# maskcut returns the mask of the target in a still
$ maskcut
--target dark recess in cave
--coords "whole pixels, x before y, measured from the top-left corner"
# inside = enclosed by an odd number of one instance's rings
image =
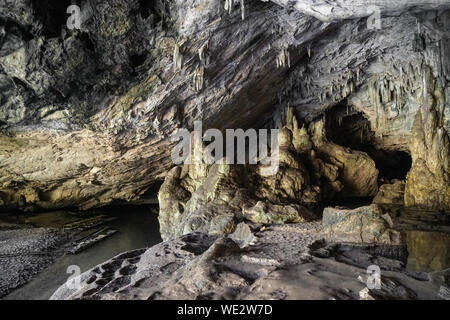
[[[94,52],[95,52],[95,46],[93,42],[87,33],[81,33],[79,37],[84,43],[86,48],[91,51]]]
[[[71,0],[50,0],[46,1],[38,0],[32,0],[31,3],[36,16],[41,22],[43,26],[42,35],[43,35],[49,38],[52,37],[56,37],[60,36],[61,30],[66,23],[69,16],[66,11],[69,6],[75,3]]]
[[[144,19],[146,19],[151,16],[153,16],[153,23],[154,25],[158,23],[162,20],[162,16],[164,13],[164,9],[162,4],[157,0],[139,0],[141,17]]]
[[[135,54],[130,56],[130,62],[132,67],[135,68],[139,67],[140,66],[145,63],[145,62],[147,58],[147,53],[144,52],[143,54]]]
[[[412,162],[410,154],[403,151],[397,151],[385,150],[377,148],[374,143],[374,132],[371,130],[369,121],[364,117],[363,113],[352,110],[345,102],[330,110],[327,114],[326,128],[328,140],[348,148],[365,152],[374,160],[379,171],[379,182],[383,183],[393,179],[405,180],[407,174],[411,168]]]

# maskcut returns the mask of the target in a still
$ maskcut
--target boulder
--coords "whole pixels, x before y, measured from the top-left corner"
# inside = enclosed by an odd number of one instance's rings
[[[243,248],[256,242],[256,240],[257,240],[248,224],[247,224],[243,222],[238,224],[235,231],[229,236],[232,240],[238,244],[240,248]]]
[[[314,220],[315,216],[306,208],[300,205],[295,204],[283,205],[277,205],[262,201],[258,201],[256,205],[250,208],[243,210],[244,217],[251,221],[255,223],[268,224],[300,223]]]
[[[392,220],[388,214],[383,213],[382,209],[376,204],[355,209],[335,208],[324,208],[322,224],[324,236],[328,241],[333,242],[371,243],[398,245],[402,244],[402,240],[399,232],[392,229],[393,225]]]
[[[404,198],[405,182],[400,180],[395,180],[389,184],[385,184],[381,185],[377,194],[373,200],[373,203],[378,204],[400,205],[404,205]]]

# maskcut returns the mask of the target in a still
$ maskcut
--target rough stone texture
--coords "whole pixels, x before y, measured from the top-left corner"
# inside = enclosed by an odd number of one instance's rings
[[[388,213],[383,213],[382,209],[377,204],[358,208],[353,210],[336,208],[325,208],[322,222],[324,234],[326,239],[332,242],[376,243],[399,245],[404,243],[399,231],[393,230],[393,222]]]
[[[235,231],[231,234],[229,236],[234,242],[238,244],[240,248],[244,248],[247,246],[254,244],[257,240],[248,224],[243,222],[238,224]]]
[[[440,286],[446,285],[445,278],[436,274],[431,282],[429,278],[418,280],[408,275],[398,258],[391,254],[390,246],[352,248],[353,255],[346,255],[345,249],[329,245],[323,241],[317,241],[317,223],[309,224],[273,226],[255,233],[258,240],[255,244],[241,249],[232,239],[224,237],[218,238],[198,233],[188,235],[145,249],[122,254],[80,275],[81,288],[77,290],[69,289],[67,285],[62,286],[52,295],[53,300],[66,299],[256,299],[356,299],[371,297],[375,299],[443,299],[438,295]],[[366,286],[366,268],[375,262],[381,267],[382,277],[382,289],[378,290],[363,291]],[[315,252],[327,248],[331,252],[328,257],[318,257]]]
[[[408,152],[413,162],[405,183],[404,200],[405,206],[444,211],[450,210],[449,132],[450,128],[450,39],[449,0],[418,1],[344,0],[245,1],[245,13],[234,3],[228,12],[222,0],[177,0],[165,1],[87,0],[82,3],[82,30],[70,31],[65,26],[69,1],[0,0],[0,209],[32,211],[41,208],[77,207],[86,209],[119,201],[139,201],[165,179],[159,193],[161,233],[166,240],[196,231],[218,235],[234,232],[237,223],[246,219],[258,224],[304,222],[313,218],[307,209],[327,201],[351,197],[374,197],[378,191],[378,166],[367,153],[340,146],[326,135],[327,113],[332,108],[347,106],[347,117],[359,112],[370,122],[367,130],[375,149]],[[291,231],[297,227],[281,226],[261,243],[266,245],[262,251],[242,250],[227,237],[215,241],[215,237],[197,234],[176,239],[151,249],[122,255],[83,275],[86,286],[79,292],[60,291],[55,297],[142,298],[202,298],[221,297],[244,298],[305,298],[297,287],[320,288],[308,297],[328,298],[421,298],[420,293],[410,291],[389,278],[380,293],[358,291],[362,285],[353,278],[356,268],[334,273],[335,261],[302,264],[311,257],[298,254],[315,236]],[[203,128],[280,128],[280,171],[271,177],[263,173],[261,166],[197,165],[172,168],[170,135],[180,128],[192,129],[194,120],[203,120]],[[329,238],[360,242],[401,243],[388,217],[375,205],[354,210],[327,209],[324,221]],[[377,5],[382,16],[380,30],[367,28],[373,11]],[[401,203],[397,196],[390,200],[383,185],[376,201]],[[325,287],[330,281],[350,283],[348,289]],[[338,255],[335,251],[320,247],[322,255]],[[280,292],[268,288],[284,284]],[[447,217],[443,214],[434,221],[442,222]],[[415,213],[427,220],[424,210]],[[343,218],[336,225],[335,216]]]
[[[160,228],[163,239],[169,239],[195,231],[200,231],[215,234],[221,234],[233,232],[238,220],[245,218],[256,223],[276,223],[297,222],[314,219],[314,215],[300,204],[283,205],[282,200],[292,195],[291,201],[297,201],[301,200],[302,183],[290,193],[282,191],[286,189],[291,190],[290,177],[302,177],[295,168],[291,174],[289,168],[283,169],[275,176],[268,178],[269,184],[254,182],[265,178],[258,175],[258,167],[254,165],[245,166],[241,165],[229,165],[224,163],[211,165],[186,165],[184,170],[178,167],[171,170],[159,192],[160,211],[159,216]],[[280,195],[274,194],[267,200],[259,200],[257,191],[260,184],[265,192],[278,188]],[[199,180],[191,179],[192,175],[196,175],[200,172],[205,172],[206,176]],[[278,205],[270,203],[271,200],[277,200]],[[198,187],[192,184],[202,182]],[[183,171],[187,173],[182,180]]]
[[[32,228],[14,224],[0,222],[0,298],[12,290],[25,284],[33,277],[53,262],[55,258],[62,254],[58,251],[61,246],[67,242],[69,238],[67,233],[55,228]]]
[[[151,2],[116,0],[84,1],[82,7],[82,30],[69,32],[65,26],[69,1],[46,1],[0,1],[0,128],[0,199],[7,208],[43,207],[48,208],[76,206],[84,209],[109,203],[115,200],[136,201],[155,184],[160,182],[172,165],[169,155],[172,145],[168,136],[178,127],[192,128],[193,120],[203,119],[205,127],[230,128],[256,126],[276,120],[274,116],[290,102],[299,118],[309,121],[343,100],[356,101],[358,97],[370,97],[372,78],[382,79],[386,88],[385,75],[403,73],[405,80],[416,77],[414,70],[423,63],[432,66],[434,77],[443,80],[443,92],[448,97],[448,12],[441,11],[449,7],[448,1],[437,0],[420,3],[416,1],[313,1],[246,1],[244,22],[238,5],[228,14],[220,0],[158,1]],[[417,109],[408,107],[390,122],[404,129],[391,131],[380,139],[380,145],[409,149],[409,131]],[[447,191],[427,200],[421,190],[430,180],[422,181],[412,172],[406,190],[407,204],[448,208]],[[380,5],[382,17],[382,30],[367,30],[367,7],[372,4]],[[442,141],[448,141],[448,102],[438,118]],[[435,166],[421,154],[416,154],[416,168],[423,159],[431,172],[426,177],[440,177],[443,164]],[[409,101],[416,93],[403,89],[421,83],[418,79],[406,86],[393,85],[402,101]],[[277,68],[275,60],[284,48],[291,56],[284,67]],[[175,51],[185,59],[180,71],[173,66]],[[360,101],[361,110],[374,115],[373,101],[368,104]],[[448,188],[448,179],[438,179],[433,188]],[[379,116],[396,114],[397,108],[386,109]],[[382,94],[383,101],[391,100],[388,94]],[[342,187],[336,182],[332,187],[337,190]],[[431,141],[425,140],[429,150]],[[418,196],[407,195],[416,191]]]
[[[396,180],[389,184],[384,184],[380,186],[379,191],[373,200],[373,203],[378,204],[387,204],[403,206],[404,202],[404,198],[405,182],[400,180]]]
[[[395,15],[405,10],[410,9],[420,11],[426,9],[434,9],[445,8],[446,4],[442,1],[436,0],[424,2],[419,0],[401,0],[397,1],[371,0],[333,0],[335,1],[323,0],[272,0],[272,1],[281,5],[294,8],[302,12],[313,16],[323,21],[329,21],[345,19],[358,18],[371,16],[375,7],[380,10],[380,13],[390,15]]]
[[[323,120],[310,124],[310,132],[312,132],[312,140],[319,153],[323,154],[326,160],[336,166],[342,171],[339,177],[344,187],[341,192],[341,196],[354,197],[371,197],[375,196],[378,190],[377,180],[378,174],[375,163],[366,153],[358,151],[351,150],[327,141]],[[324,174],[331,180],[329,174]],[[318,160],[312,159],[313,164]]]
[[[422,72],[424,86],[418,94],[418,99],[422,99],[422,108],[416,115],[413,126],[412,132],[413,136],[411,140],[410,146],[413,162],[412,167],[407,177],[405,192],[405,205],[410,206],[415,206],[438,210],[447,210],[450,206],[450,141],[444,123],[445,98],[441,82],[437,79],[433,79],[432,70],[425,68]]]
[[[297,119],[291,108],[288,108],[285,123],[278,134],[279,152],[279,171],[275,174],[266,174],[262,169],[263,165],[196,164],[184,165],[183,168],[175,167],[169,173],[159,192],[160,212],[159,217],[163,239],[169,239],[195,231],[207,232],[215,234],[221,234],[233,231],[237,220],[244,218],[255,223],[269,224],[298,223],[316,218],[306,207],[316,207],[321,201],[334,197],[374,197],[378,189],[377,181],[378,173],[374,162],[366,153],[347,149],[330,142],[326,139],[322,121],[313,122],[308,130],[304,128],[299,129]],[[193,150],[190,157],[194,157]]]

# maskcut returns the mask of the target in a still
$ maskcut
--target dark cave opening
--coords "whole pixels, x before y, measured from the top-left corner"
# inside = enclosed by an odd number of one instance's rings
[[[41,21],[43,28],[43,35],[49,38],[54,37],[60,36],[61,30],[66,23],[69,16],[66,11],[71,4],[76,4],[71,0],[44,1],[36,0],[32,0],[32,6],[36,17]]]
[[[162,20],[162,16],[164,15],[164,8],[162,4],[157,0],[139,0],[141,17],[144,19],[146,19],[151,16],[153,16],[153,24],[157,24],[158,23]]]
[[[130,62],[133,69],[134,69],[144,64],[147,58],[147,53],[143,52],[145,53],[139,54],[135,54],[130,56]]]
[[[327,114],[326,129],[328,139],[333,142],[345,147],[365,152],[375,161],[379,174],[379,180],[380,184],[387,182],[394,179],[405,180],[407,174],[411,168],[412,162],[410,154],[401,150],[386,150],[377,146],[375,142],[375,135],[370,126],[370,122],[364,117],[363,113],[354,111],[345,103],[332,108]]]

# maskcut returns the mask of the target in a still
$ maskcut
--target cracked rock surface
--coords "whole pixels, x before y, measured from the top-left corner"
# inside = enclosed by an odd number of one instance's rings
[[[200,233],[194,233],[160,244],[148,249],[138,250],[122,254],[80,275],[81,288],[76,290],[64,285],[55,292],[51,299],[255,299],[444,299],[438,295],[440,286],[445,285],[445,273],[417,274],[405,272],[400,251],[394,247],[359,246],[359,248],[329,244],[317,238],[318,223],[281,225],[253,231],[257,240],[252,244],[242,249],[230,238],[213,236]],[[367,277],[366,268],[375,262],[382,267],[381,289],[368,290],[366,285]]]

